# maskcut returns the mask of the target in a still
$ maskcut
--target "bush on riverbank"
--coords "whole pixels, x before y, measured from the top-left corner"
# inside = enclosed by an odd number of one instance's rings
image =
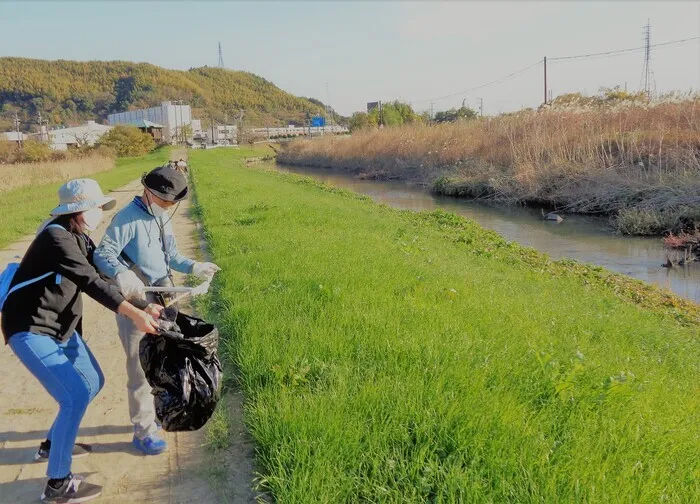
[[[356,133],[342,141],[332,138],[293,142],[278,156],[281,163],[338,168],[366,177],[407,179],[429,185],[442,194],[474,198],[488,198],[511,203],[537,203],[570,212],[612,215],[619,231],[637,234],[652,234],[688,229],[700,223],[700,214],[695,209],[700,203],[700,98],[695,98],[646,106],[634,105],[526,112],[453,124],[426,126],[421,124]]]
[[[111,149],[120,157],[131,157],[140,156],[152,151],[157,147],[153,138],[150,134],[143,132],[134,126],[128,125],[117,125],[101,137],[99,141],[100,146]]]
[[[697,388],[700,352],[697,342],[698,306],[637,281],[569,261],[553,262],[544,255],[505,240],[470,221],[442,211],[418,214],[377,205],[367,198],[319,184],[307,178],[244,167],[237,153],[221,149],[191,153],[198,208],[215,262],[224,268],[216,277],[215,295],[204,308],[219,320],[228,381],[241,386],[246,396],[245,422],[255,440],[260,485],[279,502],[353,502],[690,502],[698,493]]]

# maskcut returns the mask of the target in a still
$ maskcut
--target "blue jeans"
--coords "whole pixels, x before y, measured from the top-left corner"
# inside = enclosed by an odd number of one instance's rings
[[[47,474],[49,478],[63,478],[71,472],[72,452],[82,418],[89,404],[104,385],[104,377],[100,368],[93,355],[79,334],[75,332],[68,340],[62,343],[49,336],[23,332],[12,335],[8,342],[14,353],[59,405],[58,414],[47,436],[51,443]]]

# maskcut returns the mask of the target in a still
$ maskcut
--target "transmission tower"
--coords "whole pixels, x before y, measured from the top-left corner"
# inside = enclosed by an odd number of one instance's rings
[[[218,67],[220,68],[224,68],[223,52],[222,51],[221,43],[219,41],[218,46]]]
[[[651,99],[651,89],[652,83],[650,63],[651,55],[651,43],[650,35],[651,29],[649,19],[644,28],[644,42],[645,46],[644,57],[644,61],[641,80],[643,81],[644,92],[649,100]]]

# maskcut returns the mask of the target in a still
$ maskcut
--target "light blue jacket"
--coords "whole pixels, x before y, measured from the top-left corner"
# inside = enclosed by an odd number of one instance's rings
[[[113,278],[118,274],[129,269],[126,262],[120,255],[123,251],[141,270],[151,284],[167,276],[166,253],[169,260],[170,269],[183,273],[191,273],[195,261],[185,257],[178,251],[169,216],[165,216],[164,234],[165,238],[165,253],[161,244],[160,230],[155,217],[148,213],[140,202],[132,201],[118,212],[114,216],[106,231],[101,243],[94,253],[94,262],[98,269],[107,276]]]

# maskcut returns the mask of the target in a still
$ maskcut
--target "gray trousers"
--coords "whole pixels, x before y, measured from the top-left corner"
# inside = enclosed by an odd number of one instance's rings
[[[131,320],[123,315],[117,314],[116,317],[119,335],[126,354],[127,385],[130,419],[134,426],[134,431],[137,438],[142,439],[156,432],[154,399],[151,393],[151,388],[147,381],[139,359],[139,345],[145,334],[139,331]]]

